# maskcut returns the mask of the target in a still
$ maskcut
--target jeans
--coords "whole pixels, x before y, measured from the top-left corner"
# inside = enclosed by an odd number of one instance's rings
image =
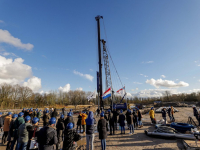
[[[17,149],[15,150],[26,150],[27,148],[27,143],[29,142],[24,142],[26,143],[17,143]]]
[[[93,144],[95,135],[93,134],[86,134],[86,142],[87,140],[86,150],[91,150],[95,149],[94,148]],[[91,146],[91,149],[90,148]]]
[[[123,126],[121,126],[121,134],[123,130],[125,135],[125,127]]]
[[[138,121],[138,125],[142,126],[140,125],[142,125],[142,121]]]
[[[130,127],[130,133],[134,133],[134,129],[133,124],[130,124],[129,129]]]
[[[11,146],[10,150],[13,150],[14,148],[14,146],[17,140],[17,137],[15,136],[11,144]],[[15,149],[17,149],[16,147]]]
[[[102,150],[105,150],[106,148],[106,139],[101,139],[101,144]]]
[[[164,121],[164,125],[166,126],[166,117],[163,117]]]

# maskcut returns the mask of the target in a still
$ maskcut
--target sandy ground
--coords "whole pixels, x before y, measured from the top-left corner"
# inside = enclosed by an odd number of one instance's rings
[[[152,131],[155,129],[154,125],[150,125],[150,119],[148,114],[144,114],[142,119],[144,126],[143,128],[138,128],[140,129],[135,130],[133,135],[128,133],[130,132],[126,126],[126,134],[121,135],[119,130],[117,130],[115,135],[108,135],[107,139],[106,140],[106,149],[109,150],[157,150],[174,150],[183,149],[183,146],[180,140],[172,140],[168,139],[168,140],[156,138],[149,137],[145,135],[144,131],[147,130]],[[174,117],[175,115],[176,122],[180,122],[187,123],[188,118],[189,116],[193,116],[193,112],[192,108],[182,107],[178,107],[179,112],[175,113]],[[95,138],[94,142],[95,150],[101,150],[101,145],[100,141],[98,137],[98,133],[95,133]],[[85,136],[81,133],[82,139],[76,143],[78,143],[78,145],[86,145],[86,141]],[[160,113],[156,113],[156,119],[158,120],[162,119],[161,115]],[[0,150],[5,150],[5,146],[0,146]],[[76,122],[77,116],[78,115],[74,116]],[[97,120],[98,123],[98,117],[96,120]],[[196,120],[194,117],[192,118]]]

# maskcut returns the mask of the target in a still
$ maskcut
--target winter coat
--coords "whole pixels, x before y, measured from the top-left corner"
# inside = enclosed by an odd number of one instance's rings
[[[51,117],[55,117],[55,119],[58,115],[58,113],[56,109],[56,108],[55,108],[51,115]]]
[[[10,123],[12,119],[12,117],[11,116],[7,116],[4,118],[4,122],[3,131],[4,131],[8,132],[9,130]]]
[[[32,126],[30,123],[23,123],[25,124],[21,124],[18,129],[18,142],[20,143],[24,143],[28,142],[29,138],[29,131],[31,130]]]
[[[39,111],[37,114],[37,118],[39,118],[40,119],[42,115],[43,114]]]
[[[86,121],[86,134],[93,134],[94,132],[94,118],[93,113],[94,112],[90,111],[88,117],[85,121]]]
[[[163,108],[161,112],[162,113],[162,117],[166,117],[166,112]]]
[[[8,137],[7,141],[12,141],[14,136],[14,123],[16,119],[12,119],[11,124],[10,122],[9,130]]]
[[[114,124],[114,117],[112,113],[110,111],[108,114],[108,118],[109,124]]]
[[[50,115],[49,114],[45,114],[43,117],[43,122],[47,124],[48,122],[49,124]]]
[[[113,111],[114,122],[117,122],[117,116],[120,114],[116,111]]]
[[[155,115],[155,114],[154,110],[150,110],[149,114],[150,116],[150,118],[154,119]]]
[[[83,117],[82,118],[81,125],[86,125],[85,118],[86,120],[87,116],[85,113],[83,113],[79,115]]]
[[[171,108],[171,114],[173,115],[174,114],[174,110],[172,106]]]
[[[58,143],[57,134],[55,128],[54,128],[50,126],[46,126],[41,129],[40,130],[38,133],[37,137],[37,141],[39,144],[39,150],[53,150],[54,148],[54,146],[53,145]]]
[[[75,127],[75,125],[73,119],[73,117],[69,116],[65,119],[64,123],[65,127],[66,127],[68,123],[73,123]]]
[[[14,133],[14,137],[17,137],[18,135],[18,129],[21,124],[25,123],[24,118],[23,117],[19,117],[15,120],[14,125],[14,129],[15,129]]]
[[[137,122],[137,114],[134,110],[133,113],[133,122]]]
[[[167,112],[169,117],[170,115],[171,117],[171,108],[168,108]]]
[[[125,115],[124,114],[120,114],[119,117],[119,121],[118,121],[120,125],[121,126],[125,126]]]
[[[57,131],[58,143],[61,143],[63,140],[63,132],[65,128],[64,121],[64,119],[60,119],[62,118],[58,119],[57,126],[56,124]]]
[[[73,145],[74,141],[75,141],[75,142],[81,139],[81,136],[73,129],[66,129],[64,132],[64,136],[63,149],[61,150],[75,150],[76,149],[74,143]]]
[[[39,131],[39,126],[35,125],[34,125],[28,130],[29,132],[29,140],[27,146],[27,150],[29,150],[30,145],[31,143],[31,139],[33,139],[37,140],[37,138]],[[35,136],[34,134],[35,131]],[[33,138],[33,136],[34,136],[34,137]]]
[[[131,113],[127,111],[125,115],[126,117],[126,122],[128,118],[128,117]]]
[[[0,117],[0,128],[3,127],[3,119],[4,118]]]
[[[78,117],[77,126],[80,126],[81,124],[82,118],[83,117],[79,115]]]
[[[138,109],[138,121],[141,121],[142,116],[140,111]]]
[[[97,129],[99,133],[99,139],[106,139],[107,137],[107,129],[108,125],[106,120],[104,119],[100,119],[98,122]]]
[[[24,116],[24,118],[29,115],[29,112],[27,111],[25,111]]]
[[[36,117],[37,117],[37,112],[35,110],[33,113],[33,118]]]
[[[131,114],[130,113],[127,117],[127,124],[133,124],[133,115]]]

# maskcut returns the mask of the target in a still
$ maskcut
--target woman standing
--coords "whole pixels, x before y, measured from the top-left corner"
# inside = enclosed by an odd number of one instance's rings
[[[137,107],[138,113],[138,120],[139,128],[143,127],[142,122],[142,115],[139,109]]]
[[[108,124],[107,123],[105,118],[104,120],[104,113],[101,113],[100,116],[100,121],[99,119],[97,127],[99,134],[99,139],[101,139],[101,146],[102,150],[105,150],[106,148],[106,144],[107,132],[107,128]]]

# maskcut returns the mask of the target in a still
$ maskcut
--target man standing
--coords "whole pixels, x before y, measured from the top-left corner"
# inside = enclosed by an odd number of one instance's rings
[[[56,122],[56,118],[52,117],[49,121],[49,125],[48,126],[44,126],[39,132],[37,136],[37,141],[39,144],[39,150],[53,150],[54,148],[54,144],[55,146],[58,142],[57,135],[55,127]]]
[[[10,123],[12,119],[12,114],[13,113],[9,112],[8,113],[4,120],[4,124],[3,129],[4,133],[2,139],[2,143],[5,144],[6,144],[9,130]]]
[[[116,111],[116,107],[113,111],[114,122],[115,126],[115,130],[117,130],[117,116],[120,114]]]
[[[149,113],[151,121],[151,124],[155,123],[154,119],[155,117],[154,107],[152,107]]]
[[[43,126],[46,126],[48,124],[50,117],[48,109],[45,114],[43,116]]]
[[[164,107],[161,112],[162,112],[162,116],[164,120],[164,124],[166,127],[166,108]]]
[[[64,115],[62,114],[58,120],[58,121],[56,125],[57,131],[58,142],[56,146],[56,149],[58,150],[62,149],[63,143],[63,133],[65,128],[64,123]]]
[[[32,125],[30,123],[31,118],[30,116],[26,116],[25,119],[25,123],[20,125],[18,129],[18,138],[17,143],[16,150],[26,150],[27,148],[27,144],[29,140],[29,132],[31,131],[32,127]]]
[[[113,134],[114,136],[115,132],[114,121],[113,113],[112,115],[110,108],[108,111],[108,117],[110,129],[110,135],[112,135]]]
[[[199,115],[195,105],[193,105],[193,111],[194,115],[199,123],[200,126],[199,118],[198,117]]]

